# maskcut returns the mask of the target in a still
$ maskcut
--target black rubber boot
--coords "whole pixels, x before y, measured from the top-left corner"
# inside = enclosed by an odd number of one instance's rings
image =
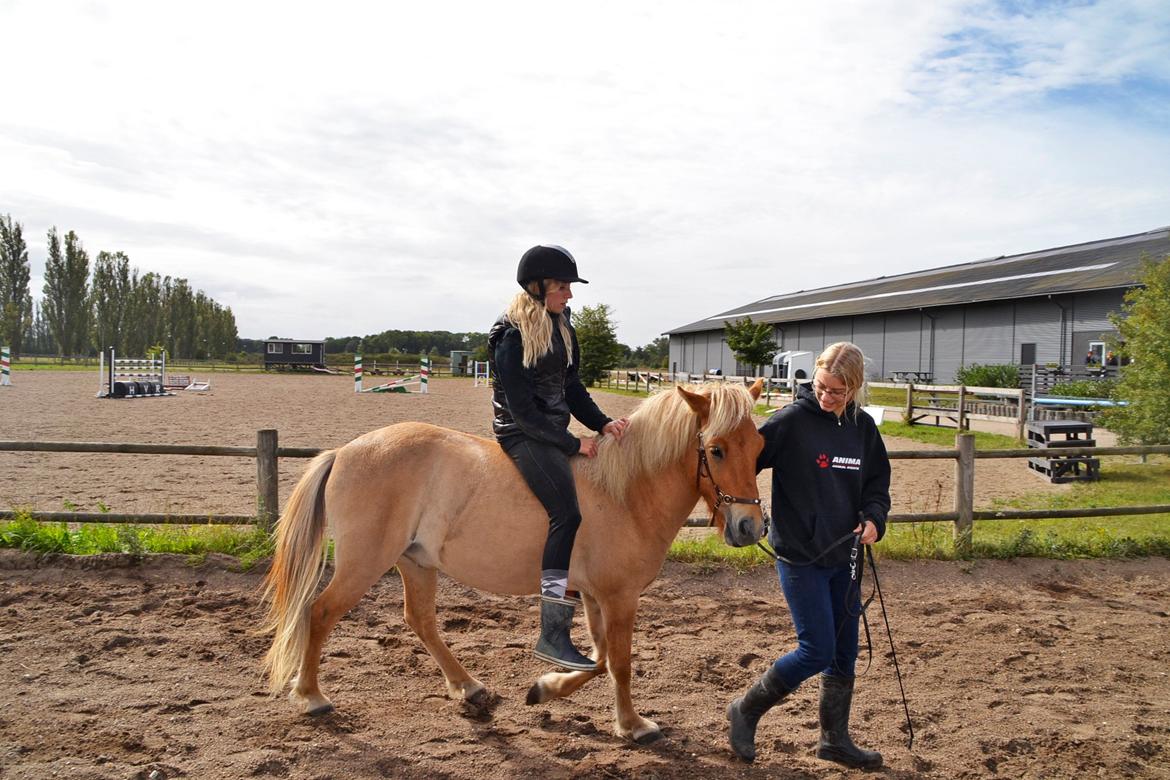
[[[849,767],[871,769],[881,767],[883,762],[880,752],[861,749],[854,744],[849,734],[849,719],[855,678],[829,675],[821,675],[821,689],[819,715],[821,730],[817,756]]]
[[[579,652],[572,643],[569,632],[574,612],[573,605],[541,597],[541,633],[533,653],[539,658],[569,670],[578,671],[596,671],[596,662]]]
[[[739,758],[749,763],[754,761],[756,755],[755,742],[755,735],[758,723],[763,714],[786,698],[792,691],[781,680],[772,667],[740,697],[730,703],[726,712],[730,723],[729,737],[731,748]]]

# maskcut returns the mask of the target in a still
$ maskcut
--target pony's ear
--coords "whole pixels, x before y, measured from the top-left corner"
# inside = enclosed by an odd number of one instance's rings
[[[676,388],[690,408],[704,420],[708,418],[711,404],[710,400],[707,396],[700,394],[691,392],[680,386]]]
[[[749,393],[753,400],[758,400],[762,392],[764,385],[764,380],[762,377],[756,379],[749,389]]]

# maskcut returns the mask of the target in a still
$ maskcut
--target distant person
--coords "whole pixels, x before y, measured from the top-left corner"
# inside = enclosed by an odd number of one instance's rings
[[[1105,365],[1110,366],[1118,366],[1118,359],[1116,353],[1111,350],[1106,354]]]
[[[560,246],[535,246],[521,257],[516,278],[522,288],[490,330],[487,348],[492,355],[494,434],[550,517],[550,524],[541,564],[541,631],[534,653],[538,658],[571,670],[595,671],[596,663],[579,652],[572,643],[569,632],[578,595],[567,591],[568,572],[575,538],[581,518],[569,457],[579,454],[591,458],[597,454],[595,438],[577,438],[567,430],[571,415],[592,430],[621,438],[629,422],[625,417],[614,421],[598,408],[579,378],[580,353],[567,302],[572,298],[571,283],[588,283],[579,277],[574,257]]]
[[[1084,361],[1085,365],[1091,365],[1097,362],[1096,353],[1091,349],[1087,354]]]
[[[752,687],[728,706],[731,749],[749,763],[755,759],[755,732],[760,717],[795,691],[805,680],[820,673],[818,757],[853,767],[875,768],[882,765],[882,754],[857,747],[850,737],[849,726],[858,644],[860,589],[850,576],[851,544],[872,544],[883,536],[889,507],[890,464],[883,441],[872,418],[862,410],[866,395],[864,355],[853,343],[841,342],[829,345],[817,358],[812,382],[798,385],[796,402],[773,414],[760,429],[766,444],[757,462],[758,472],[771,467],[774,517],[769,538],[778,555],[779,579],[797,635],[797,647],[775,661]]]

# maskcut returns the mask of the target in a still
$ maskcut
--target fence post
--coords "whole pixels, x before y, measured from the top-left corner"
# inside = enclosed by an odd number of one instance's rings
[[[965,424],[964,419],[966,411],[965,406],[966,394],[964,385],[960,385],[958,393],[958,402],[957,425],[960,430],[969,430],[969,420]]]
[[[913,425],[913,383],[909,382],[907,385],[906,394],[906,407],[904,419],[904,422],[909,425]]]
[[[278,437],[276,430],[266,429],[257,431],[257,489],[258,493],[257,518],[261,526],[267,530],[271,529],[279,515],[278,463],[277,456]]]
[[[1018,406],[1016,427],[1017,439],[1023,442],[1025,435],[1025,423],[1026,415],[1025,392],[1021,387],[1018,391]]]
[[[970,556],[972,551],[975,448],[974,434],[964,432],[956,433],[956,448],[958,452],[955,476],[955,510],[958,515],[954,528],[954,544],[956,557],[965,558]]]

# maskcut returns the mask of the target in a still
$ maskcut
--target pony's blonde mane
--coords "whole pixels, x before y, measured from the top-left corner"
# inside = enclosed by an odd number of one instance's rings
[[[658,393],[645,400],[630,417],[630,423],[620,444],[610,436],[600,438],[597,457],[583,462],[579,468],[592,481],[617,501],[624,501],[632,481],[641,476],[653,473],[682,458],[688,448],[697,448],[698,417],[680,393],[672,389]],[[711,402],[709,420],[703,432],[705,441],[729,433],[751,414],[754,402],[745,387],[720,383],[700,386],[685,386],[687,390],[706,396]]]

